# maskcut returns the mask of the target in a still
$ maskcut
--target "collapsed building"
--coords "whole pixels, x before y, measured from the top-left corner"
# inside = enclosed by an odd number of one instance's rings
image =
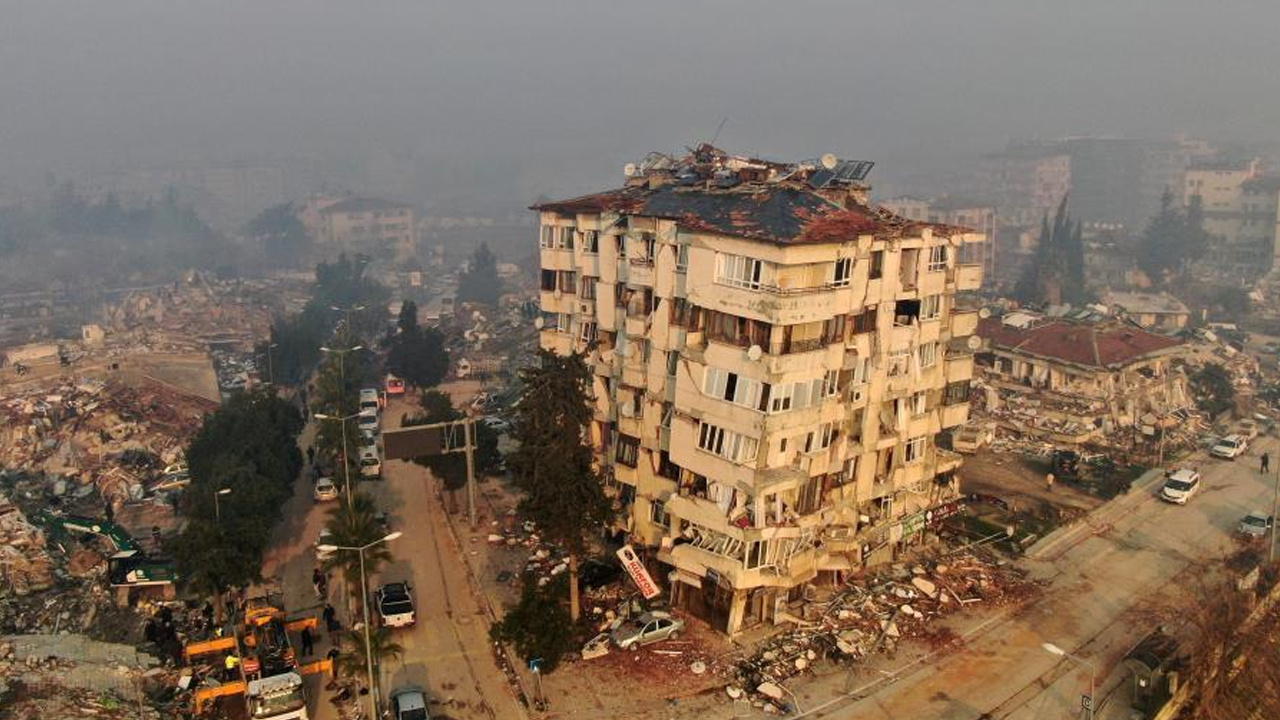
[[[1180,366],[1186,349],[1182,340],[1150,332],[1122,321],[1108,320],[1093,322],[1046,318],[1026,312],[1014,312],[1001,317],[984,318],[977,324],[983,347],[976,360],[985,390],[986,412],[998,418],[1008,431],[1059,443],[1084,443],[1098,441],[1122,428],[1152,424],[1151,416],[1161,421],[1193,404],[1189,397],[1186,376]]]
[[[800,600],[804,586],[888,558],[925,528],[926,510],[957,495],[959,456],[936,445],[934,436],[967,420],[976,312],[956,309],[955,293],[979,288],[983,268],[958,261],[964,245],[984,241],[982,234],[937,223],[912,221],[868,204],[870,163],[835,159],[786,164],[734,156],[704,144],[682,159],[652,153],[641,166],[629,166],[624,188],[541,205],[541,346],[559,353],[583,352],[594,373],[595,416],[590,436],[632,542],[656,549],[676,606],[731,634],[758,623],[784,620],[788,602]]]

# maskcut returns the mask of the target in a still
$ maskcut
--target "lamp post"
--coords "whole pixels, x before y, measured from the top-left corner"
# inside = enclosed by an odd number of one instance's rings
[[[314,415],[315,419],[338,421],[341,423],[342,438],[342,454],[344,470],[344,484],[349,510],[353,502],[350,484],[349,469],[348,446],[346,427],[346,422],[360,417],[358,412],[354,414],[346,416],[337,416],[318,413]]]
[[[1042,644],[1042,649],[1053,655],[1070,659],[1079,664],[1086,666],[1090,672],[1090,688],[1088,698],[1088,714],[1089,720],[1093,720],[1095,711],[1095,687],[1096,669],[1092,662],[1069,653],[1063,649],[1052,643],[1046,642]]]
[[[346,387],[345,384],[345,356],[349,353],[363,349],[363,345],[356,345],[349,348],[330,348],[326,346],[320,347],[321,351],[328,353],[336,354],[339,358],[339,362],[341,391],[343,395],[340,401],[345,400]]]
[[[336,305],[331,305],[329,309],[343,313],[345,326],[348,333],[354,332],[350,321],[351,313],[361,311],[367,308],[366,306],[360,305],[355,305],[348,307],[343,307]]]
[[[214,493],[215,509],[215,517],[216,521],[220,526],[220,503],[219,498],[224,495],[228,495],[232,493],[232,488],[221,488]]]
[[[268,361],[269,381],[270,384],[275,385],[274,380],[273,357],[272,349],[278,347],[278,343],[268,343],[266,353]]]
[[[370,635],[370,626],[367,585],[364,557],[365,550],[381,543],[391,541],[400,537],[403,533],[399,531],[395,531],[383,537],[359,547],[332,545],[319,545],[318,549],[326,552],[345,551],[357,552],[359,556],[361,580],[361,603],[363,610],[364,637],[366,654],[367,676],[370,688],[370,699],[369,718],[378,718],[378,693],[373,671],[373,664]]]

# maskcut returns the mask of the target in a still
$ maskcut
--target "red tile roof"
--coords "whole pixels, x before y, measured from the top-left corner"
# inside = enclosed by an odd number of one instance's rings
[[[1025,329],[1021,329],[1003,324],[997,317],[979,321],[978,334],[996,348],[1087,367],[1104,368],[1121,367],[1181,345],[1181,340],[1149,332],[1120,322],[1086,323],[1058,320]]]

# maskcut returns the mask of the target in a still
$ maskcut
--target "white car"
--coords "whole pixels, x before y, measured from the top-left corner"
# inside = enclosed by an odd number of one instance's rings
[[[1160,492],[1161,499],[1176,504],[1185,505],[1198,490],[1201,483],[1201,477],[1199,473],[1190,469],[1179,469],[1168,476],[1165,483]]]
[[[338,500],[339,494],[338,489],[332,478],[322,477],[316,481],[313,491],[313,496],[316,503]]]
[[[412,596],[412,590],[407,582],[386,583],[375,591],[375,603],[381,626],[395,628],[413,626],[416,622],[416,612]]]
[[[377,412],[381,410],[380,396],[377,390],[372,388],[365,388],[360,390],[359,403],[359,409],[362,413],[367,410],[371,410]]]
[[[360,473],[362,477],[377,479],[381,476],[381,461],[380,454],[376,445],[362,447],[359,451],[359,459]]]
[[[1242,454],[1247,450],[1248,442],[1246,438],[1240,435],[1233,434],[1220,439],[1210,450],[1210,454],[1215,457],[1226,459],[1234,459]]]
[[[364,433],[372,433],[376,434],[379,430],[379,418],[377,410],[362,410],[357,417],[357,427]]]

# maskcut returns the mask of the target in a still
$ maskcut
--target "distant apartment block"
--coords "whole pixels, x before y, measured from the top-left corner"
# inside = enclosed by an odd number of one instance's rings
[[[956,293],[979,288],[983,267],[958,260],[984,236],[964,228],[900,216],[867,204],[869,164],[826,158],[803,163],[779,163],[735,156],[703,144],[685,158],[654,154],[629,171],[624,187],[540,206],[542,346],[560,353],[583,352],[594,373],[595,417],[589,435],[630,541],[647,549],[649,561],[669,588],[673,603],[729,633],[782,619],[807,583],[835,582],[840,574],[894,557],[898,549],[921,539],[930,508],[956,497],[961,457],[938,446],[939,435],[967,421],[976,312],[956,308]]]
[[[1003,151],[985,155],[979,160],[976,192],[996,206],[1004,223],[1016,226],[1037,225],[1046,214],[1051,213],[1072,188],[1072,173],[1070,156],[1052,146],[1029,144],[1012,146]]]
[[[1198,264],[1198,271],[1216,280],[1250,283],[1276,267],[1277,245],[1277,224],[1280,220],[1280,178],[1258,175],[1258,161],[1236,163],[1224,162],[1198,164],[1187,169],[1184,178],[1182,202],[1189,207],[1197,198],[1203,213],[1203,227],[1210,237],[1210,245]]]
[[[375,256],[409,257],[416,251],[418,219],[416,210],[412,204],[376,198],[346,197],[320,197],[309,200],[298,213],[300,219],[322,251],[363,251]]]

